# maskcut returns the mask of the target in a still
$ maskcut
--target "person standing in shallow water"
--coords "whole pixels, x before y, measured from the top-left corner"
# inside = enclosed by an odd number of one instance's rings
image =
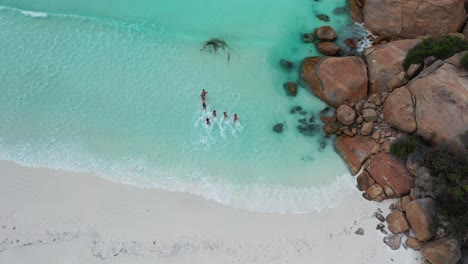
[[[227,113],[225,110],[223,113],[224,119],[227,119],[228,118]]]
[[[202,101],[204,104],[206,100],[206,96],[208,92],[203,89],[200,96],[201,96]]]
[[[234,122],[237,122],[238,121],[238,117],[237,114],[234,114]]]
[[[212,115],[213,113],[213,117],[217,117],[216,112],[216,110],[213,110]]]
[[[210,125],[210,118],[207,117],[205,120],[207,125]]]

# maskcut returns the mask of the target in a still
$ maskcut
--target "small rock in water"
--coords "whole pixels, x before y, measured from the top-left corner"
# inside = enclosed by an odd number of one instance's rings
[[[282,59],[280,61],[280,65],[283,69],[287,70],[291,70],[293,67],[294,66],[292,62],[288,60]]]
[[[296,96],[297,94],[297,84],[294,82],[287,82],[283,84],[283,88],[284,88],[287,95],[292,96]]]
[[[315,39],[315,35],[312,33],[304,33],[301,37],[302,41],[305,43],[313,43]]]
[[[319,151],[323,151],[326,147],[327,146],[327,142],[324,140],[323,139],[320,143]]]
[[[378,212],[374,212],[374,216],[381,222],[385,222],[385,218],[382,214]]]
[[[361,228],[360,228],[356,230],[355,234],[360,235],[364,235],[364,230]]]
[[[333,12],[336,15],[342,15],[347,13],[347,8],[345,7],[338,7],[334,9]]]
[[[330,20],[329,16],[324,14],[320,14],[315,16],[320,20],[325,22],[329,22]]]
[[[301,124],[305,124],[303,125],[307,124],[307,122],[306,118],[301,118],[303,119],[299,119],[298,122]]]
[[[273,126],[273,131],[277,133],[282,133],[284,128],[284,124],[282,123],[277,123],[277,124]]]
[[[301,111],[300,114],[302,115],[306,115],[308,113],[305,111]]]
[[[315,123],[315,117],[312,113],[312,115],[309,119],[309,123]]]
[[[291,109],[290,113],[293,114],[297,112],[298,112],[302,111],[302,107],[300,106],[295,106],[292,108]]]
[[[379,208],[377,208],[377,212],[382,213],[384,212]]]

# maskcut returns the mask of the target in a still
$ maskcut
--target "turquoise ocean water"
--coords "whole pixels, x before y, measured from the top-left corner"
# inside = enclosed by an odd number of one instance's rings
[[[300,33],[309,32],[320,25],[333,25],[344,37],[350,36],[348,15],[334,15],[334,8],[346,6],[344,0],[327,1],[297,0],[256,1],[238,0],[198,0],[194,1],[172,0],[0,0],[0,159],[12,160],[24,165],[90,172],[114,181],[164,189],[194,193],[230,206],[258,211],[285,212],[308,212],[339,204],[344,194],[352,190],[353,182],[344,163],[335,152],[330,141],[324,141],[322,133],[308,138],[297,131],[298,120],[314,114],[319,123],[318,112],[327,106],[302,87],[295,98],[285,96],[282,82],[298,80],[296,71],[286,72],[279,67],[278,61],[282,58],[291,59],[297,67],[303,57],[317,54],[314,47],[300,42]],[[212,37],[223,38],[229,45],[232,53],[229,62],[225,53],[214,54],[200,50],[204,42]],[[203,88],[208,91],[207,104],[209,111],[216,109],[220,117],[225,109],[230,116],[230,120],[214,119],[209,127],[202,120],[208,115],[201,110],[200,93]],[[287,122],[283,134],[274,134],[271,127],[278,122]],[[305,116],[290,113],[290,109],[299,104],[307,112]],[[330,23],[319,21],[314,15],[323,13],[330,16]],[[240,124],[234,124],[231,119],[234,113],[239,114]]]

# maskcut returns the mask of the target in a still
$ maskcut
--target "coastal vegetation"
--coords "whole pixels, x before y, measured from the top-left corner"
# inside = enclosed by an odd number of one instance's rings
[[[468,70],[468,53],[465,53],[463,57],[460,60],[460,65],[464,68]]]
[[[438,213],[436,219],[434,219],[434,226],[441,224],[444,218],[450,222],[452,230],[452,235],[458,238],[461,243],[465,242],[468,237],[468,156],[466,149],[455,148],[447,144],[431,145],[420,138],[415,136],[409,136],[395,141],[390,148],[391,154],[403,160],[410,158],[419,162],[428,168],[432,177],[433,185],[433,191]],[[459,137],[466,138],[468,134],[467,131]]]
[[[413,47],[408,53],[406,57],[403,62],[403,68],[408,69],[411,64],[419,64],[423,62],[426,57],[432,56],[438,59],[445,59],[450,57],[457,53],[468,49],[468,41],[454,36],[445,36],[438,38],[429,38],[425,39],[420,43]]]

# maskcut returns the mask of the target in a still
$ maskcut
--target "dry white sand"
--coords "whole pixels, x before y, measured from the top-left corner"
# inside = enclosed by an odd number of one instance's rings
[[[341,206],[311,214],[276,214],[256,213],[227,207],[194,195],[170,192],[157,189],[146,189],[109,182],[93,175],[72,173],[48,169],[22,167],[11,162],[0,161],[0,263],[185,263],[353,263],[419,263],[421,258],[419,253],[401,248],[397,251],[393,251],[381,242],[384,236],[375,228],[379,221],[371,215],[379,208],[387,212],[390,202],[376,203],[365,201],[357,190],[347,197]],[[366,233],[361,237],[353,233],[361,226]]]

